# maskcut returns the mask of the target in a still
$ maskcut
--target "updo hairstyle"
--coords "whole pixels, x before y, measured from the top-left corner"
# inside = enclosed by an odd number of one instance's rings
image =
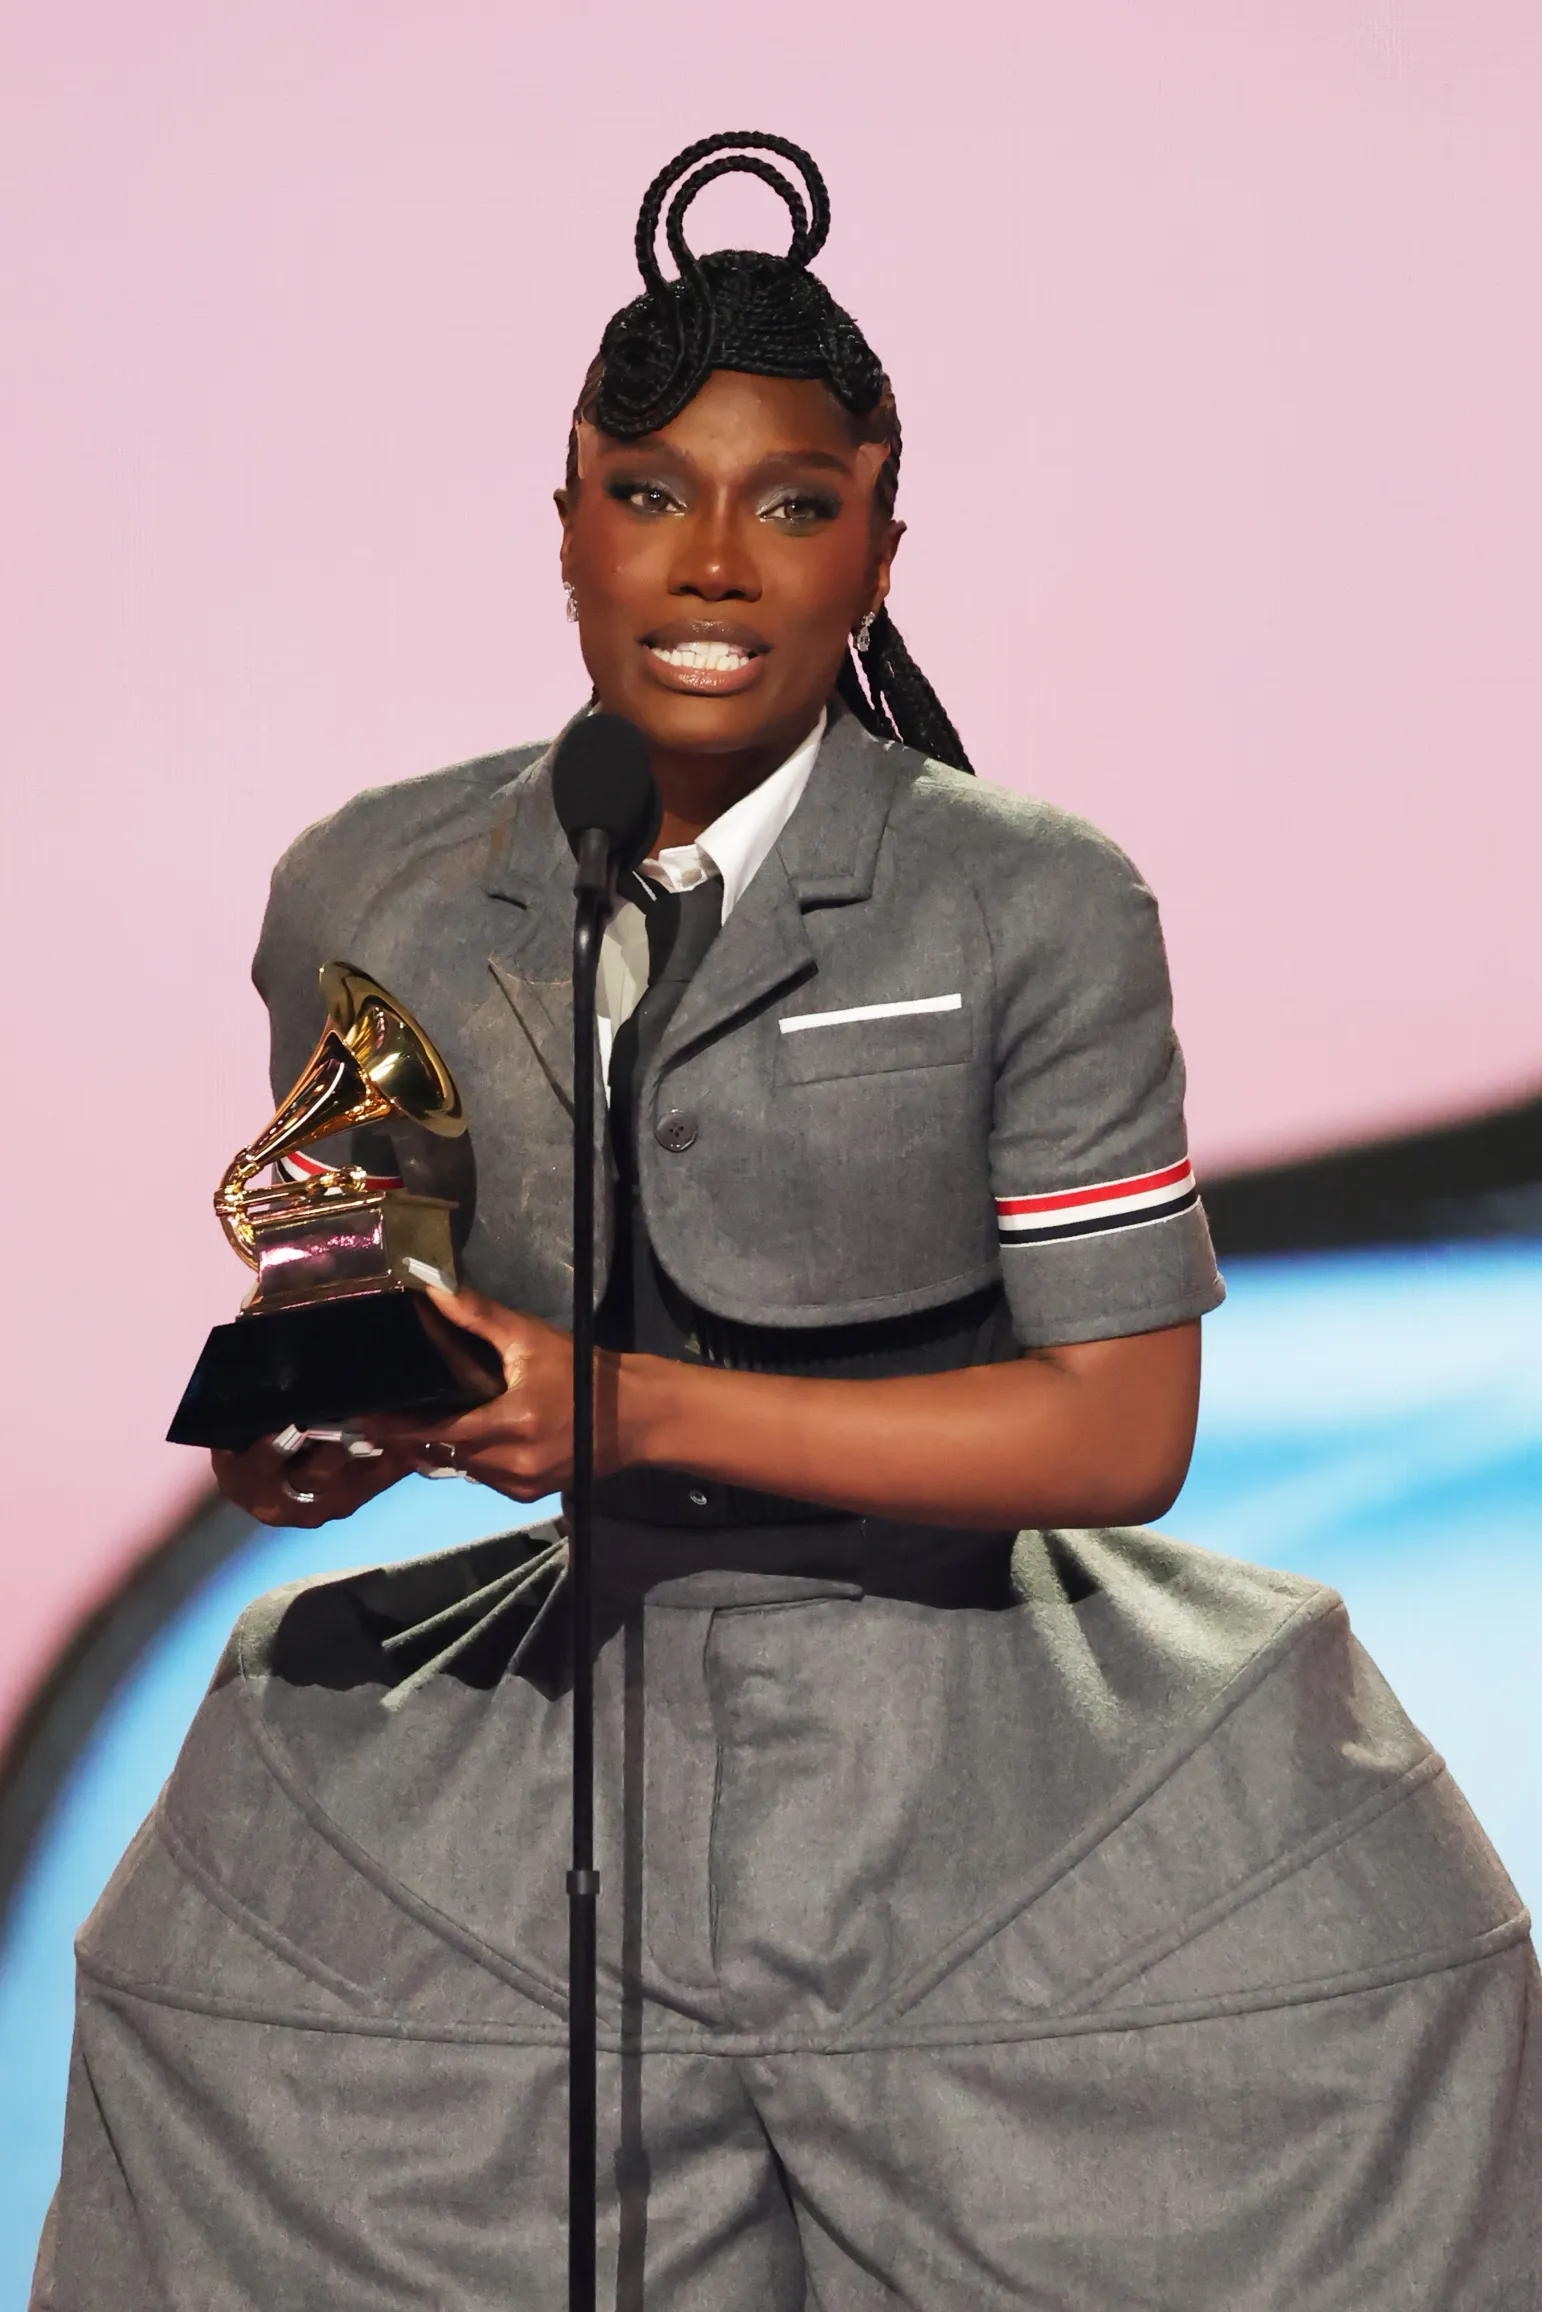
[[[887,518],[894,509],[902,447],[900,423],[888,378],[857,324],[809,268],[829,234],[830,210],[826,185],[812,157],[787,139],[756,132],[726,132],[689,145],[654,178],[643,199],[634,239],[643,292],[611,318],[583,383],[568,451],[568,486],[577,479],[576,423],[582,419],[615,439],[636,439],[670,424],[715,369],[824,382],[852,418],[858,440],[885,444],[888,453],[875,483],[874,506]],[[836,684],[843,699],[869,730],[967,772],[972,769],[954,726],[884,607],[875,615],[865,651],[848,650]],[[793,223],[787,253],[725,249],[698,256],[684,238],[684,216],[697,195],[715,179],[735,172],[753,175],[780,195]],[[665,279],[655,249],[661,216],[676,278]],[[762,154],[770,152],[795,165],[803,180],[802,190]]]

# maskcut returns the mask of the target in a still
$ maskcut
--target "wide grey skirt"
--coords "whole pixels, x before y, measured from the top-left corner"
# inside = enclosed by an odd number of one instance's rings
[[[1325,1589],[1132,1530],[1020,1536],[1009,1592],[884,1576],[883,1531],[863,1528],[864,1560],[810,1575],[742,1564],[671,1571],[656,1532],[608,1527],[599,1660],[603,2303],[658,2312],[1006,2312],[1519,2312],[1542,2304],[1542,2013],[1525,1912],[1459,1794],[1350,1635],[1341,1602]],[[79,2014],[64,2165],[33,2300],[58,2312],[390,2312],[555,2307],[564,2301],[567,1712],[551,1527],[275,1595],[244,1616],[168,1787],[81,1936]]]

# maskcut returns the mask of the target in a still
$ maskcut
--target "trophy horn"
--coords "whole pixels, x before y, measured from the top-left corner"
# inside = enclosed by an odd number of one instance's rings
[[[463,1135],[467,1120],[454,1079],[429,1037],[402,1004],[362,970],[337,960],[322,966],[319,977],[329,1021],[300,1076],[264,1130],[232,1160],[214,1196],[215,1211],[232,1246],[251,1267],[258,1260],[246,1207],[248,1188],[259,1172],[299,1147],[352,1127],[399,1115],[443,1138]],[[314,1194],[345,1175],[335,1171],[321,1174],[307,1192]]]

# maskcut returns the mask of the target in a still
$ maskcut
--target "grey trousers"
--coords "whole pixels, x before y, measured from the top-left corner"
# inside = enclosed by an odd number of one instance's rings
[[[1012,1600],[998,1608],[908,1602],[849,1579],[719,1569],[613,1585],[597,1667],[602,1905],[602,2303],[624,2312],[996,2312],[1519,2312],[1542,2305],[1542,2011],[1524,1911],[1456,1790],[1354,1642],[1333,1593],[1135,1531],[1021,1536]],[[81,1936],[79,2013],[64,2162],[33,2301],[56,2312],[392,2312],[560,2306],[564,2299],[567,1711],[549,1622],[517,1656],[534,1591],[505,1611],[538,1530],[470,1550],[279,1594],[245,1616],[168,1787]]]

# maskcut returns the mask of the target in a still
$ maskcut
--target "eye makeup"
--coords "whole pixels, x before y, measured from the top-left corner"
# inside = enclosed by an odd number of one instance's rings
[[[760,517],[788,529],[809,530],[838,518],[843,509],[843,500],[839,492],[826,486],[814,485],[795,486],[783,483],[763,498],[756,509]]]
[[[678,492],[656,476],[623,474],[608,477],[604,485],[606,497],[630,510],[643,515],[654,515],[683,512],[684,508]]]

